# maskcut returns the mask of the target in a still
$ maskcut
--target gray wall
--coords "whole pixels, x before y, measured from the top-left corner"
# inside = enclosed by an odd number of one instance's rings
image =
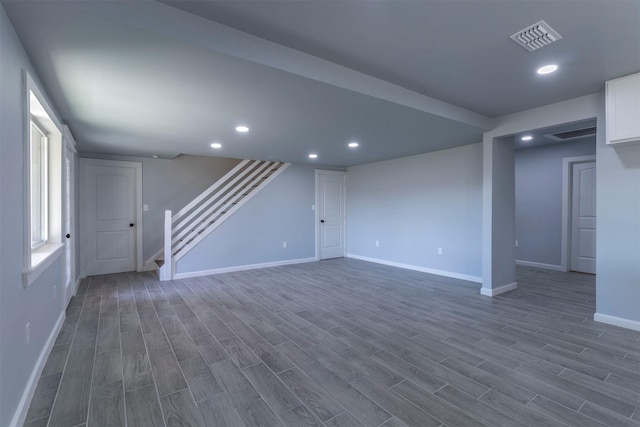
[[[561,254],[563,159],[569,157],[595,155],[595,137],[586,140],[561,143],[517,150],[515,155],[516,211],[516,239],[520,245],[516,248],[516,260],[547,264],[555,266],[561,266]]]
[[[315,167],[300,165],[291,165],[278,176],[265,188],[251,199],[196,247],[179,261],[176,269],[177,273],[193,272],[255,264],[311,258],[315,256],[315,214],[312,209],[315,198]],[[282,241],[287,241],[288,248],[282,248]]]
[[[475,144],[458,148],[348,168],[347,178],[347,254],[478,277],[482,275],[481,256],[482,222],[482,144]],[[443,255],[437,255],[437,247],[443,247]],[[375,246],[376,239],[380,242],[380,247]]]
[[[596,146],[597,170],[597,235],[597,263],[596,310],[598,314],[631,320],[635,323],[636,329],[640,330],[640,144],[617,147],[606,146],[604,139],[604,130],[599,127],[597,132],[603,133]]]
[[[515,270],[515,250],[514,246],[515,226],[515,149],[512,142],[490,137],[486,133],[483,137],[483,218],[484,226],[490,225],[490,239],[483,242],[483,288],[480,293],[487,295],[492,295],[514,285],[516,281]],[[492,255],[486,260],[487,252]]]
[[[81,157],[142,162],[143,204],[149,204],[149,210],[143,213],[143,261],[145,262],[162,248],[164,227],[164,210],[171,210],[176,213],[241,161],[234,159],[184,155],[173,159],[158,159],[138,157],[86,154],[82,154]]]
[[[0,425],[8,426],[17,410],[20,398],[27,386],[29,377],[36,367],[38,358],[62,313],[63,287],[62,280],[64,256],[59,257],[29,288],[24,289],[22,283],[23,251],[25,243],[23,232],[25,225],[24,220],[30,216],[24,209],[23,148],[23,69],[27,69],[40,86],[34,71],[3,9],[0,4],[0,50],[2,57],[0,66],[0,270]],[[31,322],[31,345],[25,346],[25,326],[27,322]],[[54,301],[53,289],[56,284],[58,292]]]

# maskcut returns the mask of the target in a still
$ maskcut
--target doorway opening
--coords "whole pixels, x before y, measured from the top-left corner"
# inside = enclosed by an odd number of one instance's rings
[[[515,244],[516,264],[564,272],[573,271],[595,274],[595,228],[596,224],[595,207],[595,174],[596,126],[595,118],[556,126],[523,132],[511,136],[515,149]]]

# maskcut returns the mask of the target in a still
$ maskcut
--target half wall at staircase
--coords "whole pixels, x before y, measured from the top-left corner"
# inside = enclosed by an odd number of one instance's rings
[[[313,260],[315,256],[315,214],[311,207],[315,202],[315,167],[292,164],[194,248],[177,262],[176,269],[177,277],[215,273],[250,266],[269,265]]]

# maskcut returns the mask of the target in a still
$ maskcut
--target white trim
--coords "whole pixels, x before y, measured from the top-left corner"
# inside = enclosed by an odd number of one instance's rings
[[[314,237],[315,241],[314,246],[314,256],[316,261],[320,261],[319,254],[319,247],[320,243],[319,236],[319,215],[318,211],[319,197],[319,170],[315,170],[315,180],[314,185],[315,191],[314,200],[314,204],[312,208],[314,212]]]
[[[484,288],[486,287],[481,288],[481,295],[483,295],[493,297],[506,292],[513,290],[517,288],[517,282],[513,282],[509,284],[508,284],[495,288]]]
[[[63,126],[63,137],[65,138],[66,144],[65,144],[68,149],[74,153],[78,153],[77,144],[73,136],[70,131],[69,127],[65,124]]]
[[[343,213],[343,246],[344,248],[343,257],[347,257],[347,225],[346,221],[347,216],[346,197],[346,183],[347,171],[346,171],[315,169],[315,199],[314,212],[316,228],[315,229],[315,257],[317,261],[321,260],[320,255],[320,221],[318,208],[319,204],[320,183],[319,176],[322,175],[338,175],[342,177],[342,203],[344,212]]]
[[[537,268],[550,270],[564,272],[566,271],[564,267],[560,265],[549,264],[537,262],[528,261],[520,260],[516,260],[514,264],[518,265]]]
[[[593,155],[580,156],[563,158],[562,177],[562,212],[561,235],[561,271],[568,272],[570,268],[569,262],[571,247],[569,243],[569,235],[570,233],[572,193],[571,187],[572,183],[572,168],[573,164],[582,163],[595,162],[597,156]]]
[[[594,321],[612,325],[633,330],[640,331],[640,321],[636,321],[632,320],[604,314],[600,313],[594,313]]]
[[[23,272],[23,287],[27,288],[46,270],[57,260],[61,257],[64,244],[60,243],[49,243],[51,244],[46,244],[32,253],[31,257],[35,259],[34,254],[38,253],[41,254],[42,259],[37,262],[37,264],[27,268]]]
[[[77,295],[77,292],[79,288],[82,278],[78,277],[76,281],[74,286],[73,287],[72,292],[69,292],[69,295],[66,296],[66,306],[65,304],[64,311],[67,308],[72,298]]]
[[[195,272],[177,273],[174,274],[174,279],[181,279],[226,273],[256,269],[275,267],[296,264],[315,262],[316,261],[315,257],[306,258],[287,260],[270,262],[255,264],[244,265],[220,268],[216,269],[196,271]]]
[[[347,253],[346,257],[379,264],[395,267],[416,271],[457,279],[478,283],[482,283],[482,278],[479,276],[474,276],[465,274],[430,268],[395,262],[381,259],[357,255],[355,254]]]
[[[143,164],[140,162],[129,162],[134,163],[134,167],[136,171],[136,271],[141,272],[143,269],[143,208],[142,204],[143,192],[143,186],[142,182],[143,176],[142,172]]]
[[[32,371],[15,412],[9,427],[18,427],[23,425],[32,399],[34,395],[39,379],[58,335],[65,319],[65,311],[62,311],[59,316],[44,346]]]

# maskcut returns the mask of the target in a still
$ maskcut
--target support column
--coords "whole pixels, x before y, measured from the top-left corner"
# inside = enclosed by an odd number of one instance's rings
[[[514,159],[515,151],[513,142],[511,138],[496,138],[488,132],[484,135],[483,146],[483,283],[481,291],[481,295],[494,296],[515,289],[517,285],[515,271],[515,163]]]

